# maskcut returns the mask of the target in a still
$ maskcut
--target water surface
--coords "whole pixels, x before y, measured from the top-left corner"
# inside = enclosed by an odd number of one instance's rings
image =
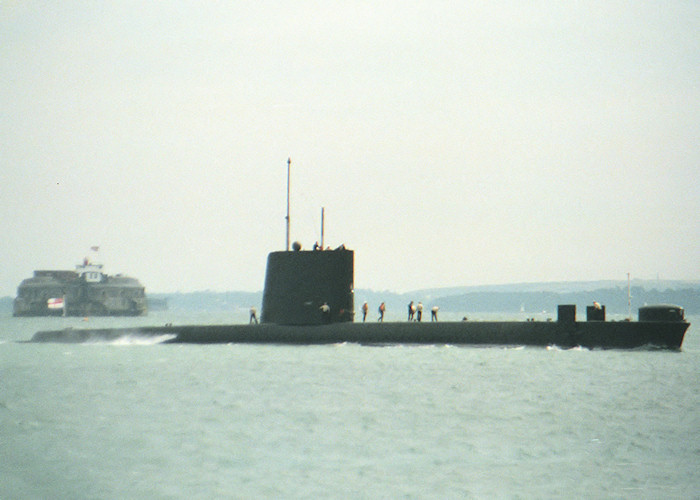
[[[699,387],[700,343],[692,325],[682,351],[610,351],[577,349],[432,346],[371,347],[348,344],[324,346],[229,345],[163,345],[135,338],[107,344],[24,344],[36,330],[86,326],[135,326],[141,324],[231,322],[227,314],[160,311],[143,318],[0,318],[0,498],[311,498],[435,498],[550,497],[689,498],[700,492],[700,404]]]

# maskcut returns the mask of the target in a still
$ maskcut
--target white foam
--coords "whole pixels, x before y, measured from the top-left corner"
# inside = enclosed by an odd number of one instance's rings
[[[590,350],[589,348],[580,346],[568,347],[562,347],[555,345],[548,345],[545,350],[558,351],[572,351],[585,352],[589,352]]]
[[[141,345],[154,345],[163,343],[176,338],[177,334],[172,334],[148,335],[136,333],[125,333],[117,337],[109,338],[102,337],[98,335],[82,343],[85,345],[114,345],[118,346]]]
[[[106,342],[111,345],[153,345],[163,343],[173,339],[178,336],[175,334],[147,335],[130,334],[113,340],[114,341]]]

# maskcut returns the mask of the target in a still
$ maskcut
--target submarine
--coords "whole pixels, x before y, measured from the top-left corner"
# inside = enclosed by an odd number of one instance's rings
[[[299,345],[353,343],[377,345],[394,344],[512,345],[517,346],[544,346],[628,349],[648,347],[679,350],[689,325],[683,308],[675,305],[646,306],[639,309],[638,321],[605,321],[605,306],[587,306],[586,321],[576,321],[576,305],[558,305],[558,320],[550,322],[518,321],[403,322],[354,322],[354,251],[342,245],[333,250],[324,248],[324,212],[321,213],[321,245],[314,245],[313,250],[304,250],[297,241],[290,247],[290,175],[291,159],[287,159],[287,176],[286,250],[268,253],[260,324],[164,326],[106,329],[69,329],[36,332],[30,342],[67,342],[71,343],[113,341],[126,336],[151,338],[163,343],[184,343],[203,344],[226,343],[293,344]]]
[[[689,325],[682,307],[668,304],[650,305],[639,308],[637,321],[607,321],[605,315],[605,305],[587,306],[585,321],[576,321],[576,304],[559,305],[556,321],[358,322],[354,322],[354,251],[341,246],[333,250],[303,250],[296,242],[291,250],[273,252],[268,254],[260,324],[204,325],[174,325],[105,329],[68,329],[36,332],[31,342],[63,342],[74,343],[115,340],[125,336],[160,338],[165,343],[215,344],[220,343],[290,344],[300,345],[354,343],[376,345],[399,344],[432,344],[578,347],[612,349],[654,348],[680,350]]]

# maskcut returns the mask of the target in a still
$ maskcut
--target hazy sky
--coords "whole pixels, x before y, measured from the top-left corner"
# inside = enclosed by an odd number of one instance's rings
[[[309,249],[320,236],[320,207],[326,207],[326,244],[355,249],[355,287],[402,291],[429,287],[543,281],[641,278],[700,279],[700,1],[471,2],[258,1],[254,2],[120,2],[4,2],[0,3],[0,295],[14,295],[19,282],[35,269],[71,269],[96,244],[109,272],[134,275],[151,291],[262,290],[267,252],[285,247],[286,159],[292,157],[292,237]]]

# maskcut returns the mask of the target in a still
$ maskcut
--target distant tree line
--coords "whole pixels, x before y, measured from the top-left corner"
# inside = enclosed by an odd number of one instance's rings
[[[542,311],[556,311],[558,304],[575,304],[581,310],[595,301],[606,306],[606,312],[616,314],[625,314],[628,310],[628,301],[627,290],[618,288],[587,291],[559,293],[553,292],[475,292],[437,298],[433,300],[442,309],[457,312],[514,312],[522,309],[529,312]],[[694,288],[660,291],[654,289],[650,290],[635,286],[631,291],[631,307],[633,312],[643,305],[665,303],[676,304],[684,307],[688,314],[700,314],[700,289]]]

